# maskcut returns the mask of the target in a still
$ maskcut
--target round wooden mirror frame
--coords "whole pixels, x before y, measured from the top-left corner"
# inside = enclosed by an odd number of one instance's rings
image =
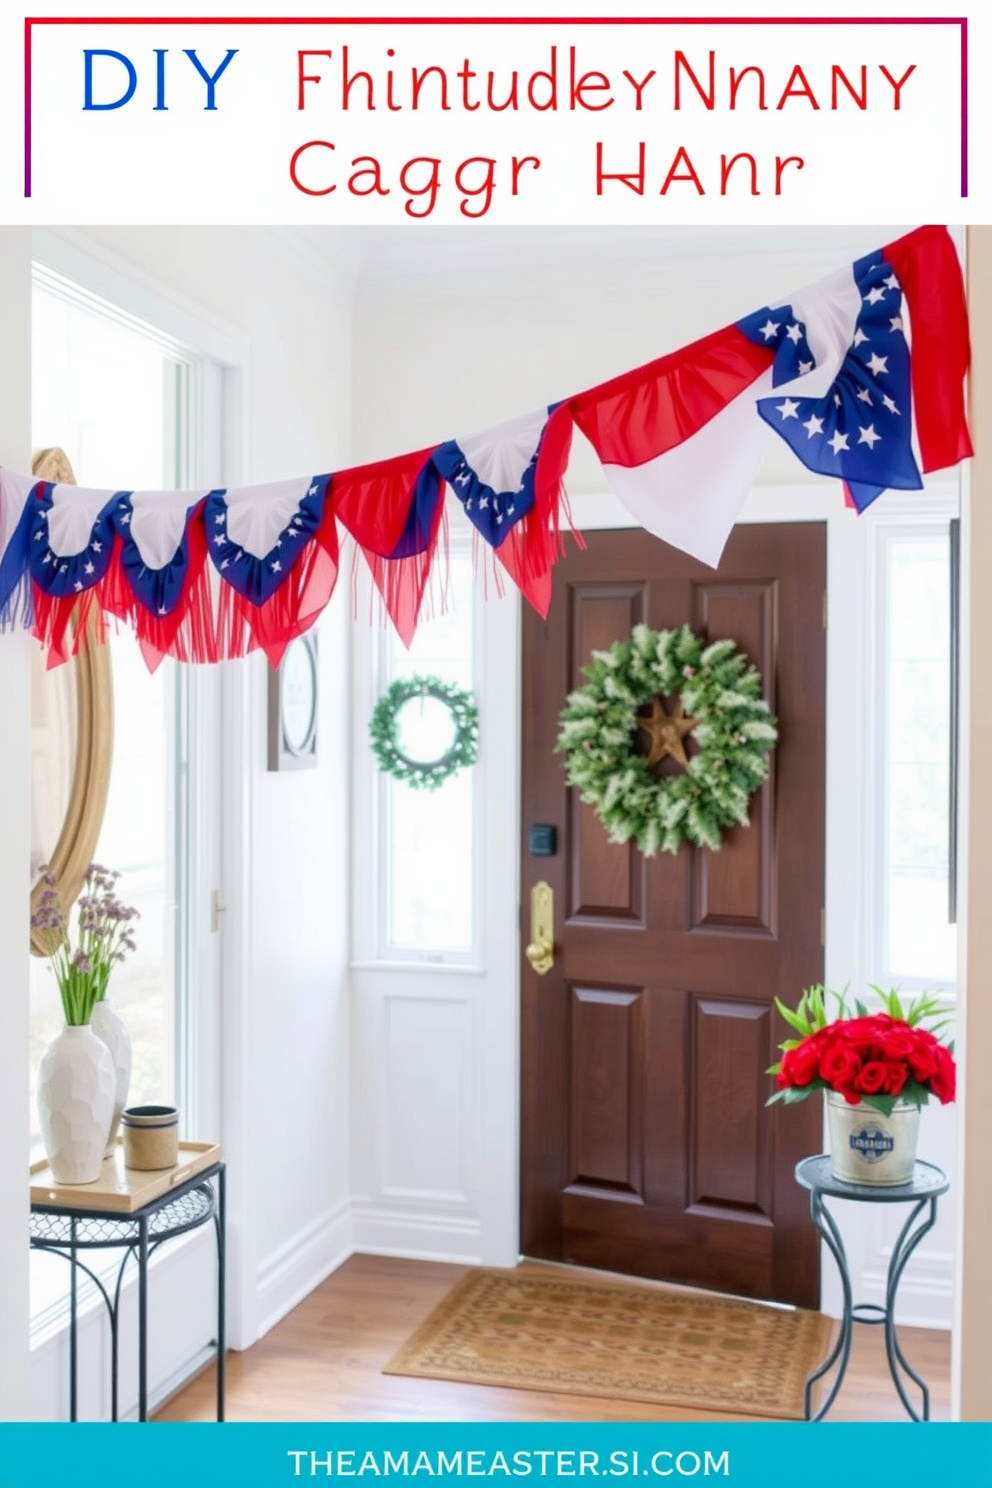
[[[74,668],[76,689],[76,744],[67,809],[61,831],[48,860],[49,872],[56,877],[61,906],[66,913],[78,896],[100,834],[108,794],[113,748],[113,701],[111,668],[108,643],[92,629],[84,648],[66,664]],[[38,451],[32,461],[32,472],[43,479],[75,484],[71,465],[61,448]],[[50,934],[31,928],[31,949],[34,954],[47,955],[51,948]],[[38,907],[43,886],[40,881],[31,892],[32,919]]]

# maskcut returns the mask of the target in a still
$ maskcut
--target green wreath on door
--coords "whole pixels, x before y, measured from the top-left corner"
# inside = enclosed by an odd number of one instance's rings
[[[777,722],[763,698],[761,675],[729,638],[708,642],[687,627],[657,631],[638,624],[629,638],[593,654],[584,685],[570,694],[561,713],[557,750],[563,754],[567,780],[596,812],[612,843],[634,842],[646,857],[662,852],[677,854],[684,842],[716,851],[727,828],[749,825],[750,798],[769,776],[769,753],[778,739]],[[655,765],[670,756],[684,766],[678,773],[655,775]],[[642,754],[633,747],[638,730],[651,736],[650,752]],[[650,703],[650,718],[640,713]]]

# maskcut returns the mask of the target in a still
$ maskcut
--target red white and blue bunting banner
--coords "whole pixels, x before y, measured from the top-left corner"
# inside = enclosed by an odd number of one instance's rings
[[[549,610],[553,565],[563,550],[561,526],[569,521],[563,485],[574,425],[591,441],[609,485],[643,529],[715,568],[757,472],[771,428],[810,472],[842,481],[846,502],[861,512],[885,490],[920,490],[924,474],[954,466],[972,453],[965,412],[964,382],[969,360],[968,322],[960,263],[947,229],[930,225],[916,230],[774,306],[767,306],[686,347],[584,392],[486,430],[368,465],[256,486],[195,491],[99,491],[0,470],[0,625],[32,628],[55,665],[111,617],[133,626],[151,666],[164,655],[198,663],[233,658],[260,648],[275,666],[289,642],[312,625],[332,596],[339,568],[339,531],[349,534],[363,554],[397,632],[409,643],[424,609],[435,552],[445,544],[445,498],[448,491],[495,560],[542,616]]]

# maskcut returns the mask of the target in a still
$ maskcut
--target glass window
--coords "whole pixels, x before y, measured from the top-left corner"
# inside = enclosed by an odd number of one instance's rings
[[[950,600],[950,547],[947,527],[882,531],[881,570],[884,599],[882,702],[881,955],[888,985],[949,987],[956,976],[956,930],[949,920]]]
[[[381,881],[385,890],[380,929],[380,955],[387,959],[467,962],[473,958],[475,947],[473,832],[477,771],[463,768],[434,790],[417,790],[386,775],[379,775]],[[413,675],[437,677],[469,691],[473,689],[474,603],[473,563],[468,549],[451,549],[446,613],[420,623],[409,651],[392,631],[384,632],[381,645],[381,691],[397,679]],[[424,757],[431,728],[445,725],[434,717],[428,704],[411,722],[424,737],[418,741],[418,757]]]
[[[139,909],[136,953],[114,971],[110,996],[129,1026],[134,1046],[130,1102],[176,1101],[177,896],[175,843],[178,817],[185,807],[177,788],[176,741],[182,671],[167,660],[150,674],[132,634],[123,630],[110,636],[114,695],[114,747],[107,806],[95,860],[120,871],[119,898]],[[187,463],[174,431],[187,426],[188,369],[178,354],[143,327],[120,318],[70,285],[55,284],[42,272],[34,285],[33,304],[32,442],[35,448],[58,445],[66,449],[80,484],[116,489],[124,486],[163,489],[182,485]],[[31,957],[31,1134],[34,1149],[40,1143],[34,1089],[39,1059],[63,1022],[57,988],[47,960]]]

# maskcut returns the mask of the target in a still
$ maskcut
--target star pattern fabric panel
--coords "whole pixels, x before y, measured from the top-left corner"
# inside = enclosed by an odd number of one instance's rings
[[[182,661],[215,659],[213,611],[201,518],[206,491],[141,491],[121,494],[113,507],[113,522],[120,539],[116,560],[103,584],[103,611],[130,625],[135,632],[149,668],[154,668],[165,654]]]
[[[277,666],[287,645],[312,625],[329,601],[338,576],[338,533],[327,501],[332,479],[330,472],[278,483],[210,492],[205,501],[203,519],[210,560],[222,580],[217,607],[217,655],[227,659],[261,647],[272,665]]]
[[[851,310],[846,324],[839,318],[840,356],[831,359],[832,382],[818,397],[804,373],[789,382],[783,396],[760,398],[757,411],[810,471],[843,480],[858,510],[863,510],[887,488],[920,489],[923,482],[913,454],[909,356],[899,280],[879,253],[856,263],[849,277],[855,293],[843,301]],[[805,316],[810,314],[799,297],[787,310],[773,335],[779,344],[799,328],[805,340]]]
[[[442,444],[433,456],[437,471],[448,483],[473,526],[492,547],[498,548],[534,506],[536,470],[541,442],[549,417],[549,409],[542,410],[505,422],[479,433]]]
[[[34,632],[46,650],[48,666],[60,663],[89,643],[91,636],[104,639],[104,614],[98,587],[110,571],[118,541],[113,511],[122,494],[44,481],[35,484],[26,503],[29,542],[28,559],[33,588]]]
[[[441,445],[433,456],[434,465],[456,497],[470,523],[494,552],[495,558],[539,614],[546,616],[551,601],[551,568],[563,549],[560,530],[564,501],[564,475],[571,443],[572,421],[570,410],[562,405],[551,406]]]
[[[784,361],[785,343],[805,340],[809,324],[820,328],[822,346],[812,334],[815,370],[786,352],[790,362],[796,361],[798,376],[782,388],[783,397],[759,399],[759,413],[810,471],[841,479],[851,504],[861,512],[886,489],[915,490],[923,487],[922,473],[955,464],[972,452],[963,405],[963,382],[969,359],[967,319],[958,259],[946,231],[924,228],[856,261],[851,268],[794,297],[791,305],[750,330],[776,345],[776,367]]]

